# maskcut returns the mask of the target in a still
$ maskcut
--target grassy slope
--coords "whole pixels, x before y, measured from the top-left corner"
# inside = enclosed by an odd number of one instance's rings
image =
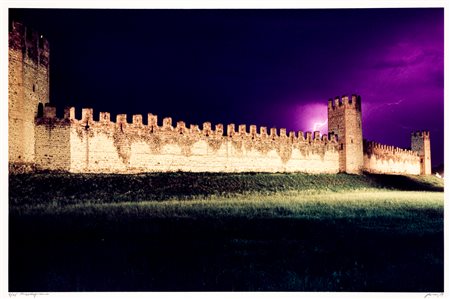
[[[355,190],[376,189],[419,191],[443,191],[443,181],[435,177],[380,175],[366,175],[362,176],[342,174],[333,175],[289,174],[274,174],[252,173],[233,174],[197,173],[178,173],[123,175],[79,174],[61,174],[44,173],[40,174],[32,174],[10,175],[9,194],[10,204],[14,205],[47,203],[56,202],[60,204],[70,203],[99,202],[148,201],[170,199],[168,198],[187,199],[209,196],[233,197],[237,194],[254,194],[265,195],[279,192],[294,191],[304,193],[338,192]]]
[[[102,219],[110,224],[115,223],[119,225],[128,218],[157,219],[183,218],[200,219],[213,219],[234,218],[257,219],[278,218],[311,220],[350,219],[357,221],[366,221],[371,218],[400,219],[416,219],[415,222],[420,222],[421,230],[434,223],[437,219],[440,223],[440,217],[443,213],[443,194],[439,192],[393,191],[377,191],[372,190],[338,193],[305,194],[297,192],[281,193],[266,195],[249,194],[245,195],[237,195],[232,198],[217,196],[213,196],[207,199],[193,199],[181,202],[177,200],[134,202],[104,203],[82,203],[71,205],[50,205],[46,204],[11,207],[10,216],[43,216],[59,218],[62,223],[67,216],[74,217],[80,217],[98,222]],[[403,227],[405,231],[415,231],[415,226]],[[419,218],[426,213],[427,217]],[[381,227],[385,227],[383,223],[379,223]]]

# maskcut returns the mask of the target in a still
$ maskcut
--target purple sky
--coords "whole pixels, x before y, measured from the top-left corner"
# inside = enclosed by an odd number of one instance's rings
[[[347,94],[356,93],[362,95],[363,119],[363,134],[366,139],[373,140],[406,148],[410,146],[410,131],[425,129],[431,131],[433,165],[437,165],[443,162],[444,95],[443,10],[423,10],[419,12],[420,18],[412,19],[406,22],[400,22],[384,31],[378,31],[374,28],[374,34],[378,39],[374,38],[370,42],[360,41],[348,46],[352,48],[352,58],[347,60],[348,64],[333,72],[323,73],[324,82],[332,82],[333,90],[345,90]],[[319,125],[326,123],[327,113],[327,108],[320,99],[311,98],[309,103],[301,102],[292,109],[286,109],[288,119],[295,119],[297,115],[301,115],[296,122],[297,127],[311,130],[315,124]],[[323,133],[327,131],[327,126],[318,126]],[[302,97],[301,90],[298,97]],[[330,91],[330,86],[325,89]]]
[[[10,18],[18,19],[39,30],[49,39],[51,48],[51,101],[58,106],[92,107],[96,112],[105,111],[128,114],[153,112],[161,117],[170,116],[177,120],[200,124],[205,121],[285,128],[289,130],[312,130],[314,123],[326,121],[327,98],[355,93],[361,94],[363,110],[363,134],[366,139],[406,148],[410,146],[410,132],[416,130],[430,130],[432,143],[432,165],[443,163],[444,98],[443,9],[369,9],[291,10],[10,10]]]

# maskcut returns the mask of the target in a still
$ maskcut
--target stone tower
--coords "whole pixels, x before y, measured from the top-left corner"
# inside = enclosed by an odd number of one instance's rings
[[[350,100],[348,96],[343,96],[342,99],[337,96],[334,100],[329,98],[328,105],[328,128],[329,134],[337,136],[339,147],[339,171],[348,173],[357,174],[362,173],[363,165],[363,145],[362,128],[361,105],[361,97],[353,94]]]
[[[430,139],[430,131],[418,131],[411,134],[411,150],[418,152],[420,158],[421,170],[421,175],[431,175],[431,162]]]
[[[33,164],[35,152],[35,118],[42,106],[49,102],[49,45],[47,40],[43,36],[32,30],[17,22],[11,22],[9,30],[9,59],[8,70],[9,74],[8,87],[8,116],[9,126],[8,130],[9,138],[9,164]]]

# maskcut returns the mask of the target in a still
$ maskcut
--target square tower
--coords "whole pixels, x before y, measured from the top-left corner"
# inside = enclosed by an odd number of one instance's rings
[[[421,170],[421,175],[431,175],[431,160],[430,137],[430,131],[418,131],[411,134],[411,150],[418,152],[420,158]]]
[[[334,100],[329,98],[328,105],[328,132],[337,136],[339,147],[339,171],[354,174],[361,174],[363,169],[363,146],[362,127],[361,104],[361,97],[353,94],[350,100],[348,96],[342,96],[342,99],[337,96]]]
[[[9,163],[13,164],[30,163],[35,163],[35,119],[38,113],[38,107],[43,105],[49,102],[49,45],[44,36],[17,22],[12,22],[9,33],[8,90],[8,129]]]

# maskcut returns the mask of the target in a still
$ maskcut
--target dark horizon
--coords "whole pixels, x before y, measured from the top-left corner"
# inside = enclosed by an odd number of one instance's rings
[[[314,124],[325,121],[328,98],[356,93],[362,96],[363,134],[365,139],[405,148],[410,147],[410,131],[427,130],[431,131],[432,163],[434,167],[443,163],[444,150],[443,9],[437,8],[415,9],[340,9],[218,10],[186,10],[9,9],[9,19],[19,21],[43,34],[50,42],[50,100],[62,114],[63,106],[75,106],[79,117],[82,108],[93,108],[96,120],[100,111],[110,112],[114,121],[116,114],[126,113],[131,121],[131,114],[143,114],[145,122],[147,113],[157,114],[161,123],[163,117],[172,117],[174,122],[182,120],[189,124],[201,124],[206,121],[226,124],[230,123],[285,128],[292,130],[312,131]]]

